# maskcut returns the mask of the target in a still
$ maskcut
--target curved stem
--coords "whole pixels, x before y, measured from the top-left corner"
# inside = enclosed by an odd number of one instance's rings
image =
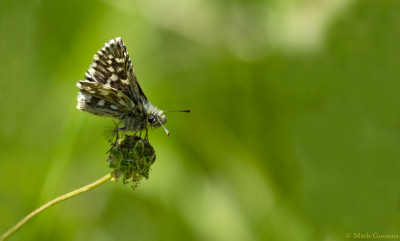
[[[20,228],[27,222],[35,216],[46,209],[56,204],[83,193],[93,189],[107,181],[111,179],[112,177],[112,173],[109,173],[96,181],[87,185],[72,191],[56,198],[48,202],[30,213],[26,216],[10,229],[5,233],[2,235],[0,240],[2,241],[8,238],[9,237]]]

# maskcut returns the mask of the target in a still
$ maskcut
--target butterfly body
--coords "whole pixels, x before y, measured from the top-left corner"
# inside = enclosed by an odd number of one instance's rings
[[[117,118],[122,126],[119,130],[126,131],[136,132],[161,126],[166,123],[167,119],[163,112],[148,101],[139,84],[134,73],[131,61],[125,46],[121,38],[117,38],[110,41],[94,55],[90,68],[85,72],[85,80],[79,81],[77,85],[79,89],[77,109],[101,116]]]

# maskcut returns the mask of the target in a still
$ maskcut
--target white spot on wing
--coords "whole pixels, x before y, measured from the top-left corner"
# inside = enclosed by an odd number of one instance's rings
[[[85,106],[85,98],[82,93],[79,93],[77,98],[78,102],[78,104],[77,104],[76,108],[80,110],[84,110]]]
[[[115,71],[113,67],[111,66],[107,68],[110,72],[114,72]]]
[[[79,91],[77,99],[79,103],[80,102],[81,102],[85,100],[85,99],[84,95],[80,92]]]
[[[96,53],[93,58],[95,59],[93,60],[99,60],[99,57]]]
[[[80,102],[84,104],[86,102],[90,102],[90,101],[92,97],[92,96],[86,93],[83,94],[82,92],[79,92],[77,100],[79,101],[77,102]]]
[[[104,100],[100,100],[99,102],[98,100],[98,105],[100,106],[104,106],[105,102]]]
[[[112,60],[107,60],[108,65],[109,64],[112,64]]]
[[[110,77],[112,81],[114,81],[118,80],[118,76],[114,74],[113,73],[111,77]]]
[[[108,95],[110,92],[108,90],[104,89],[98,89],[102,95]]]
[[[119,100],[118,103],[119,103],[123,106],[127,106],[126,105],[125,101],[121,100]]]
[[[113,109],[118,110],[118,107],[113,105],[109,106]]]

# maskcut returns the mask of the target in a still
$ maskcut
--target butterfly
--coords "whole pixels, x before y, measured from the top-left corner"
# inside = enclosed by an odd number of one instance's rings
[[[164,113],[167,112],[190,112],[190,110],[167,111],[163,111],[150,103],[140,87],[133,69],[132,64],[125,46],[121,38],[118,37],[107,42],[104,47],[97,51],[89,68],[85,74],[85,80],[78,81],[77,86],[80,89],[77,100],[78,100],[77,109],[96,115],[114,118],[118,120],[118,125],[123,127],[117,129],[117,131],[127,131],[136,133],[140,131],[146,130],[146,138],[148,128],[156,128],[161,126],[165,129],[168,138],[169,132],[164,125],[168,119]]]

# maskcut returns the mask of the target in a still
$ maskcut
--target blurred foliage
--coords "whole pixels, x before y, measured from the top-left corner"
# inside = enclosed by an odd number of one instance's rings
[[[140,83],[149,100],[163,110],[191,108],[191,114],[169,113],[167,127],[172,133],[167,140],[162,129],[151,132],[149,140],[158,155],[149,177],[135,191],[120,183],[108,183],[97,189],[48,210],[23,227],[11,240],[292,240],[346,240],[346,233],[365,233],[399,234],[400,180],[400,111],[400,53],[400,1],[351,0],[217,1],[195,0],[129,1],[125,0],[85,1],[13,1],[0,1],[0,97],[3,113],[0,117],[0,159],[0,231],[4,232],[30,211],[52,198],[88,183],[109,172],[106,160],[109,146],[102,133],[111,124],[109,120],[76,110],[77,80],[82,79],[94,53],[110,39],[121,36],[127,47]]]

